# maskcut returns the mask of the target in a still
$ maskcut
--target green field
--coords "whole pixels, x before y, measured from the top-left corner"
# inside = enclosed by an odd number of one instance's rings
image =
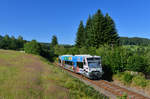
[[[59,68],[53,65],[43,58],[42,57],[33,55],[27,54],[20,52],[5,50],[0,50],[0,99],[80,99],[78,98],[87,99],[104,98],[100,94],[91,87],[86,85],[77,79],[72,77],[65,72],[63,71]]]

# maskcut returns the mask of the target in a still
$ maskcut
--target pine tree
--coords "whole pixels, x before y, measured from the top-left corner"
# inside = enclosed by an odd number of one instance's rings
[[[89,44],[90,41],[90,37],[91,33],[90,31],[92,23],[92,20],[90,15],[89,14],[88,20],[87,20],[84,33],[85,37],[85,46],[88,47],[90,46],[90,42]]]
[[[90,40],[90,42],[89,42],[91,46],[98,48],[99,46],[104,44],[104,31],[103,33],[104,29],[104,24],[105,20],[103,15],[99,9],[95,15],[94,15],[92,19],[92,23],[91,27],[89,31],[91,33],[89,38]]]
[[[76,38],[77,36],[76,41],[76,46],[80,48],[85,45],[85,41],[84,28],[83,21],[80,21],[80,22],[78,29],[77,34]]]
[[[54,35],[53,34],[51,45],[53,47],[57,45],[58,45],[57,37]]]
[[[114,45],[118,45],[119,43],[119,37],[117,33],[117,31],[115,27],[115,24],[112,18],[107,14],[106,13],[105,20],[105,29],[104,27],[105,40],[106,44],[114,46]]]

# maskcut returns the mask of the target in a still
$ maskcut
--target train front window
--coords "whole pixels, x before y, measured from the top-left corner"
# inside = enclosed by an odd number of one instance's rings
[[[99,61],[101,59],[99,58],[87,58],[87,61]]]
[[[90,68],[100,68],[100,62],[88,62],[89,69]]]

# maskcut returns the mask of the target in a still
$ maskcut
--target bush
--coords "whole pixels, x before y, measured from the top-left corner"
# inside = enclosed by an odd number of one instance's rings
[[[122,76],[121,77],[122,80],[124,84],[130,84],[131,83],[134,76],[127,72],[124,72]]]
[[[41,49],[40,44],[35,41],[37,40],[32,40],[32,41],[25,44],[24,47],[25,52],[28,53],[33,54],[40,55],[41,51]]]
[[[140,75],[136,76],[135,76],[132,81],[133,81],[133,84],[137,86],[144,87],[148,86],[147,85],[147,81],[148,82],[145,78],[144,76],[138,76]]]
[[[132,57],[131,55],[127,60],[127,64],[128,63],[126,67],[127,69],[127,70],[140,72],[144,72],[145,74],[145,68],[147,67],[147,63],[146,59],[142,56],[135,53]]]
[[[129,96],[125,93],[123,93],[123,95],[119,97],[116,98],[118,99],[127,99],[127,96]]]
[[[123,72],[127,70],[132,71],[134,71],[146,73],[149,71],[150,71],[150,67],[148,61],[149,58],[145,57],[145,51],[144,49],[142,53],[142,50],[134,50],[130,48],[119,46],[121,47],[112,48],[108,46],[104,45],[106,46],[103,46],[96,50],[96,53],[97,55],[102,57],[102,66],[106,66],[110,68],[111,68],[111,69],[114,75],[115,74],[118,72]]]
[[[107,66],[111,68],[111,69],[114,74],[118,72],[122,72],[126,70],[127,61],[126,61],[128,57],[131,53],[127,50],[123,48],[119,47],[115,48],[112,48],[108,46],[104,46],[106,47],[102,47],[96,50],[97,55],[101,56],[102,58],[102,64],[103,66]]]

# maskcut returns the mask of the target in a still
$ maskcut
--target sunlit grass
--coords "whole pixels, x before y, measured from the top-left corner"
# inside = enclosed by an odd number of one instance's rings
[[[39,56],[31,55],[19,52],[6,50],[0,50],[0,99],[93,99],[102,98],[102,96],[96,91],[91,87],[86,85],[82,82],[75,78],[74,78],[68,74],[64,71],[50,63],[43,58]]]

